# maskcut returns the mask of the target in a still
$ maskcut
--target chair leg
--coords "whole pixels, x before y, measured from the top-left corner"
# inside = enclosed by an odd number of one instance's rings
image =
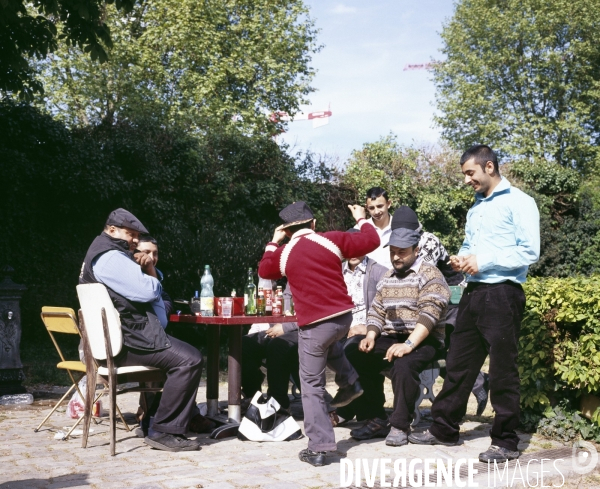
[[[125,420],[120,409],[116,403],[115,404],[116,410],[127,431],[131,433],[131,429],[128,424]],[[116,425],[116,420],[115,423]]]
[[[73,390],[76,386],[76,384],[73,384],[69,389],[57,403],[51,411],[44,419],[39,425],[38,427],[34,429],[34,432],[38,432],[40,429],[44,424],[56,410],[68,396]]]
[[[97,373],[95,367],[95,363],[89,360],[93,358],[91,352],[87,336],[87,332],[85,328],[85,322],[81,310],[79,310],[79,325],[82,335],[86,357],[88,361],[86,365],[86,372],[88,385],[86,391],[84,411],[84,418],[82,440],[81,448],[87,448],[87,442],[89,434],[90,425],[90,421],[92,418],[92,410],[94,402]]]
[[[116,432],[116,383],[117,381],[114,369],[110,369],[109,376],[109,398],[110,410],[109,414],[110,428],[110,448],[111,456],[115,456]]]

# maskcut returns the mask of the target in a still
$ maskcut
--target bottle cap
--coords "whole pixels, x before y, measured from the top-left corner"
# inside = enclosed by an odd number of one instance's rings
[[[209,265],[205,265],[205,269],[210,269],[210,266]]]

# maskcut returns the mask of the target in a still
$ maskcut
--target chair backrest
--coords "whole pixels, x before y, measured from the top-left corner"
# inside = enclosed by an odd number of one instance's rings
[[[65,362],[66,360],[58,343],[53,334],[53,333],[80,334],[77,324],[77,321],[74,310],[70,308],[60,307],[46,306],[42,307],[41,318],[62,361]]]
[[[98,360],[106,360],[106,350],[102,320],[101,309],[105,308],[113,356],[118,355],[122,347],[122,333],[119,313],[115,308],[105,286],[99,283],[92,284],[81,284],[76,287],[91,351],[94,358]]]
[[[73,334],[79,334],[76,316],[73,309],[64,307],[43,306],[42,308],[41,317],[44,324],[49,331],[60,333]]]

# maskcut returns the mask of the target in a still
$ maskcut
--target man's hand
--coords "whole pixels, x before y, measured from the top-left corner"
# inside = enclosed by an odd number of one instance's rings
[[[366,335],[367,331],[367,327],[363,324],[359,324],[351,327],[348,333],[348,338],[358,335]]]
[[[384,358],[390,362],[392,362],[395,357],[402,357],[411,353],[413,349],[408,345],[404,343],[398,343],[391,346],[386,353]]]
[[[376,336],[375,332],[371,331],[367,332],[367,337],[362,340],[361,341],[359,345],[359,350],[366,353],[370,352],[374,347],[375,343]]]
[[[272,241],[277,243],[280,244],[282,240],[283,241],[286,236],[285,230],[281,229],[282,225],[275,229]]]
[[[138,252],[133,255],[134,260],[139,264],[145,274],[152,276],[157,279],[157,276],[153,261],[151,256],[145,253]]]
[[[359,205],[347,205],[350,210],[355,220],[357,221],[360,219],[365,219],[366,217],[366,213],[365,208]]]
[[[474,275],[478,273],[479,269],[478,268],[476,255],[470,255],[463,257],[461,271],[462,271],[470,275]]]
[[[454,255],[450,257],[450,264],[453,270],[458,272],[462,271],[462,267],[463,257],[461,256],[456,256]]]
[[[283,325],[280,323],[274,325],[266,331],[265,335],[268,337],[273,338],[280,336],[284,334]]]

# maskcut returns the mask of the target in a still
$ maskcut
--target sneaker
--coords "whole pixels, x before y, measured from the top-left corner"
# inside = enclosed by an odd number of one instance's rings
[[[314,466],[321,466],[325,465],[325,458],[326,452],[322,451],[320,452],[315,452],[309,449],[304,449],[299,452],[299,459],[304,462],[308,463]]]
[[[437,438],[427,430],[422,433],[414,433],[408,436],[409,441],[414,444],[429,445],[438,445],[453,446],[458,445],[458,441],[456,442],[445,442]]]
[[[367,421],[362,427],[351,430],[350,435],[357,440],[366,440],[374,438],[385,438],[389,434],[391,427],[390,423],[388,419],[374,418]]]
[[[489,396],[489,376],[487,373],[483,373],[484,381],[482,387],[477,389],[473,391],[478,403],[476,413],[477,416],[481,416],[486,408]]]
[[[205,417],[200,414],[195,414],[197,415],[193,416],[188,425],[188,430],[195,433],[208,433],[212,431],[216,427],[216,423]]]
[[[408,444],[408,433],[402,430],[398,429],[394,427],[391,427],[390,431],[385,440],[385,444],[389,446],[402,446]]]
[[[492,445],[485,451],[479,454],[479,460],[485,463],[493,461],[500,462],[506,462],[506,461],[519,458],[520,454],[519,450],[515,451],[512,451],[503,447]]]
[[[156,449],[172,452],[189,451],[193,451],[202,449],[196,441],[188,439],[183,435],[176,435],[164,433],[157,433],[157,434],[150,436],[144,438],[145,443]]]
[[[355,399],[361,396],[364,392],[359,382],[357,380],[354,384],[341,388],[339,388],[337,393],[333,399],[330,404],[332,408],[338,408],[343,407],[351,403]]]

